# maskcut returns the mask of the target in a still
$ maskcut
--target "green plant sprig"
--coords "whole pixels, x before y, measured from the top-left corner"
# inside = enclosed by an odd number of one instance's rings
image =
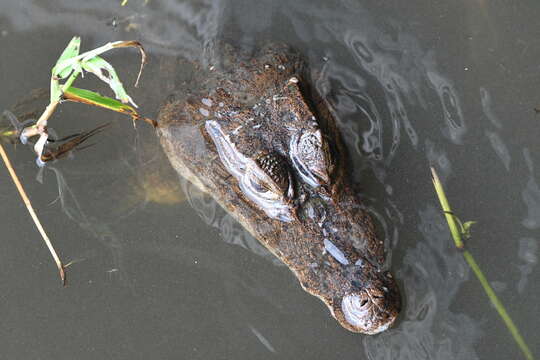
[[[534,360],[534,356],[528,347],[516,326],[506,310],[504,306],[497,296],[472,255],[465,247],[462,236],[466,239],[470,237],[470,227],[476,222],[470,221],[462,223],[452,211],[441,182],[433,166],[431,169],[433,183],[444,214],[446,219],[453,239],[456,247],[462,251],[463,256],[470,267],[481,284],[486,294],[502,319],[520,349],[527,360]]]
[[[140,50],[141,58],[141,64],[135,85],[137,87],[146,59],[146,54],[141,44],[136,41],[119,41],[109,43],[90,51],[80,54],[81,37],[73,37],[60,56],[51,71],[50,92],[50,102],[36,123],[22,130],[20,138],[23,143],[30,137],[39,136],[34,146],[34,150],[38,156],[39,164],[48,138],[47,126],[48,121],[60,103],[64,100],[74,101],[98,106],[129,115],[135,120],[142,119],[156,126],[156,122],[141,116],[136,110],[137,106],[125,90],[113,66],[100,56],[104,53],[116,48],[134,47]],[[75,80],[85,72],[92,73],[109,85],[117,100],[103,96],[91,91],[72,87]]]

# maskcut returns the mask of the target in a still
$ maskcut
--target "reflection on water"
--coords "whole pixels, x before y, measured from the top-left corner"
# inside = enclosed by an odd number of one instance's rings
[[[202,193],[199,189],[183,178],[178,178],[186,195],[192,208],[199,214],[206,224],[219,229],[222,240],[227,243],[240,246],[250,251],[255,254],[265,258],[279,266],[285,266],[275,257],[259,242],[253,236],[243,229],[243,227],[220,207],[211,197],[206,194]]]
[[[494,150],[497,154],[503,163],[507,171],[511,170],[510,169],[510,165],[511,159],[508,149],[501,138],[496,132],[492,132],[486,129],[486,135],[490,141],[491,144]]]
[[[427,75],[431,83],[438,95],[440,100],[446,125],[445,131],[453,142],[457,144],[462,144],[466,129],[464,122],[459,100],[452,85],[442,76],[432,71],[428,71]]]
[[[492,124],[499,129],[502,127],[502,123],[494,112],[493,107],[491,96],[488,91],[488,90],[481,86],[479,90],[480,91],[480,95],[482,107],[483,111],[485,115]]]
[[[534,167],[529,148],[528,150],[526,147],[523,151],[523,155],[529,171],[530,173],[526,186],[522,193],[522,197],[527,207],[527,217],[522,222],[525,227],[532,230],[540,228],[540,189],[534,175]]]
[[[272,353],[276,353],[276,351],[267,339],[255,328],[251,325],[249,325],[250,330],[251,330],[264,346]]]
[[[112,259],[113,269],[120,270],[111,272],[117,273],[125,281],[123,270],[125,269],[123,248],[122,241],[116,236],[108,223],[103,219],[97,218],[87,215],[81,204],[67,183],[61,171],[53,166],[49,166],[44,168],[40,169],[39,177],[44,177],[42,172],[51,171],[54,175],[56,179],[58,190],[58,200],[60,204],[62,212],[72,221],[78,224],[83,230],[88,232],[106,248],[108,249]],[[83,258],[78,258],[70,261],[73,264],[86,260]]]
[[[30,0],[8,1],[2,4],[2,12],[9,15],[8,19],[12,31],[22,31],[31,30],[41,26],[68,26],[72,32],[82,34],[86,37],[93,35],[101,39],[106,37],[110,40],[111,31],[121,30],[129,34],[144,34],[144,46],[163,53],[181,54],[186,57],[194,57],[201,49],[205,43],[216,37],[220,26],[220,20],[223,5],[221,1],[204,0],[191,3],[178,1],[151,2],[146,6],[143,1],[133,1],[130,7],[120,8],[117,1],[106,1],[96,4],[66,0],[58,0],[50,2],[37,2]]]
[[[519,326],[525,326],[524,337],[532,342],[537,326],[526,321],[538,315],[531,299],[538,298],[538,229],[540,225],[540,189],[536,172],[538,157],[537,122],[509,123],[525,117],[521,99],[510,99],[527,81],[498,85],[498,81],[459,65],[468,52],[490,72],[498,71],[502,64],[483,57],[481,26],[487,24],[486,37],[490,47],[506,40],[489,15],[495,10],[485,2],[469,6],[469,25],[479,31],[468,44],[469,33],[457,40],[437,27],[458,22],[461,15],[442,17],[427,15],[412,25],[384,8],[361,6],[355,1],[191,1],[130,1],[126,8],[111,0],[99,3],[65,0],[42,2],[23,0],[1,4],[0,29],[14,51],[23,43],[16,37],[57,25],[98,43],[129,37],[139,38],[151,52],[155,64],[171,64],[170,58],[178,56],[193,61],[213,55],[213,40],[223,35],[251,48],[269,40],[290,42],[304,53],[311,67],[313,84],[329,102],[341,128],[350,156],[350,167],[389,250],[388,262],[399,280],[406,304],[396,327],[378,336],[350,336],[331,321],[323,308],[297,288],[293,278],[274,257],[211,199],[184,180],[178,180],[184,196],[176,190],[148,194],[147,190],[160,187],[153,176],[166,164],[157,146],[145,147],[145,138],[124,146],[122,150],[136,155],[113,157],[99,169],[100,177],[92,177],[88,168],[68,163],[46,168],[44,184],[56,178],[62,212],[111,253],[111,273],[131,288],[140,275],[132,264],[134,252],[156,256],[160,261],[149,270],[160,274],[162,261],[175,265],[173,273],[159,275],[179,281],[188,269],[195,269],[197,292],[186,283],[176,309],[186,317],[161,319],[168,324],[180,323],[194,332],[180,339],[195,344],[191,348],[203,349],[213,328],[203,327],[201,319],[192,319],[187,315],[218,308],[211,323],[226,330],[219,334],[227,344],[204,358],[298,358],[320,356],[356,359],[435,359],[518,358],[518,352],[460,255],[454,248],[431,188],[428,167],[435,166],[443,182],[452,184],[452,201],[469,216],[479,218],[479,237],[470,244]],[[151,66],[142,79],[148,90],[137,95],[138,102],[155,104],[154,112],[164,97],[163,87],[188,86],[192,75],[184,68]],[[199,246],[216,228],[222,243],[207,247]],[[195,354],[173,347],[164,356],[181,358]],[[207,226],[199,224],[181,202],[184,198]],[[98,145],[108,154],[113,146],[112,136]],[[407,7],[427,12],[423,3],[410,1]],[[130,325],[123,335],[141,344]],[[445,42],[431,41],[431,32],[438,31]],[[58,49],[65,45],[50,36],[51,48]],[[176,174],[167,169],[164,176],[175,184]],[[129,322],[139,324],[145,321],[137,313]],[[10,187],[0,182],[0,191],[8,193]],[[482,21],[475,22],[474,11],[479,11]],[[200,290],[208,299],[196,298]],[[150,221],[150,212],[161,213]],[[501,66],[512,68],[511,59]],[[163,205],[162,198],[176,200]],[[31,85],[20,84],[22,92]],[[122,306],[135,307],[129,300]],[[100,163],[103,156],[90,159]],[[0,72],[8,73],[0,62]],[[127,230],[137,228],[135,236]],[[124,301],[111,297],[110,302]]]
[[[480,94],[482,107],[484,114],[488,119],[498,130],[491,130],[486,129],[485,134],[488,138],[494,150],[500,159],[503,163],[507,171],[510,171],[510,167],[511,157],[508,148],[503,141],[498,131],[500,129],[502,128],[502,123],[494,112],[492,108],[492,102],[491,97],[487,89],[480,87]]]
[[[521,274],[521,277],[518,282],[517,287],[518,292],[521,294],[523,293],[527,284],[528,277],[532,272],[538,261],[538,248],[537,239],[529,238],[520,238],[519,241],[519,248],[518,255],[522,263],[518,266]]]

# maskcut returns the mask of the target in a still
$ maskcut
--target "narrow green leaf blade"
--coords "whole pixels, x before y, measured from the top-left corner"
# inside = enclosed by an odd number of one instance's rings
[[[117,100],[107,97],[103,96],[98,93],[88,90],[74,87],[70,87],[64,92],[64,96],[69,100],[81,102],[109,109],[117,112],[126,113],[130,115],[138,115],[136,109],[129,105],[123,103]]]
[[[52,70],[53,77],[60,78],[58,79],[63,79],[70,75],[72,70],[71,66],[60,66],[64,61],[75,57],[79,55],[81,40],[81,38],[76,36],[77,37],[73,37],[69,44],[66,47],[57,61],[55,65]]]
[[[134,107],[111,98],[105,97],[95,92],[89,90],[72,87],[70,87],[64,91],[64,99],[87,104],[97,106],[128,115],[134,120],[142,120],[150,124],[154,127],[157,127],[157,122],[152,119],[140,116]]]

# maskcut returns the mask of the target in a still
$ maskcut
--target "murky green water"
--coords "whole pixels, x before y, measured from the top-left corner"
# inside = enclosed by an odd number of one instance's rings
[[[51,126],[64,135],[113,121],[111,128],[94,140],[98,144],[47,167],[41,175],[28,147],[8,148],[17,170],[62,258],[76,262],[68,268],[69,286],[62,290],[52,261],[2,165],[0,169],[1,280],[0,358],[63,359],[321,359],[521,359],[521,354],[460,254],[455,251],[432,189],[428,166],[435,165],[444,181],[455,211],[464,219],[477,219],[469,247],[535,354],[539,354],[539,270],[540,189],[538,184],[540,120],[532,109],[540,104],[540,6],[536,1],[502,2],[364,1],[183,1],[131,0],[122,8],[119,1],[57,1],[3,0],[0,7],[0,110],[10,109],[32,89],[48,87],[51,66],[72,35],[82,35],[85,50],[119,39],[138,39],[145,45],[151,57],[140,88],[129,91],[145,113],[155,117],[161,100],[191,74],[169,72],[175,56],[198,60],[203,50],[212,50],[212,39],[225,36],[249,48],[270,41],[286,41],[303,51],[313,70],[313,80],[335,108],[351,155],[351,165],[392,252],[392,267],[404,294],[406,304],[397,327],[373,337],[351,334],[341,328],[320,301],[302,291],[294,276],[209,199],[184,182],[177,182],[151,130],[143,124],[134,129],[130,121],[121,116],[75,104],[62,105]],[[109,57],[131,86],[139,63],[135,51],[117,51]],[[94,88],[99,84],[88,76],[79,86]],[[180,185],[181,193],[166,184]]]

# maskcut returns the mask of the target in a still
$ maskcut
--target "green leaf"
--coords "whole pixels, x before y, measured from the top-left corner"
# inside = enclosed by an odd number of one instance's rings
[[[125,90],[117,74],[112,65],[105,60],[99,56],[94,57],[81,63],[83,69],[94,74],[99,77],[102,81],[106,82],[113,91],[117,99],[124,103],[130,103],[134,106],[137,107],[137,106],[130,97]]]
[[[468,239],[471,235],[470,232],[471,226],[477,222],[475,221],[468,221],[462,224],[462,233],[464,237]]]
[[[64,91],[64,99],[101,107],[121,113],[128,115],[134,120],[142,120],[150,124],[154,127],[157,127],[157,121],[141,116],[134,107],[111,98],[105,97],[95,92],[88,90],[71,87]]]
[[[74,101],[87,103],[87,104],[101,107],[118,112],[136,115],[138,115],[137,111],[131,106],[114,99],[100,95],[99,93],[84,89],[69,87],[65,92],[65,97],[70,100]]]
[[[69,44],[66,47],[57,61],[55,65],[52,70],[53,77],[61,79],[68,77],[73,70],[72,66],[62,65],[66,60],[71,59],[79,55],[81,40],[81,38],[76,36],[77,37],[73,37]]]

